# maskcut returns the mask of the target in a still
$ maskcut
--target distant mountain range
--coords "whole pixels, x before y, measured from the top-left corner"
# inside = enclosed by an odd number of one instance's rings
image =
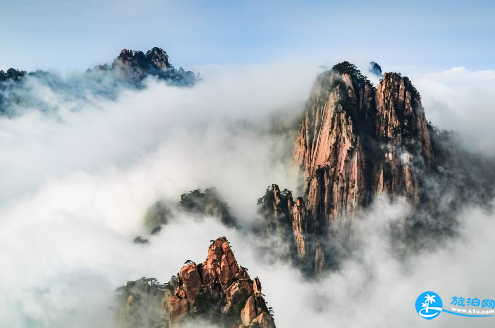
[[[143,88],[145,78],[152,77],[164,81],[171,85],[179,87],[191,87],[200,80],[199,74],[184,70],[181,66],[178,70],[170,63],[167,53],[161,48],[155,47],[146,52],[123,49],[117,58],[110,64],[99,65],[92,69],[88,69],[82,76],[76,76],[62,77],[51,72],[43,71],[27,72],[11,68],[6,71],[0,71],[0,115],[15,116],[21,113],[26,109],[34,109],[42,111],[51,111],[50,105],[38,98],[32,92],[32,83],[38,83],[57,93],[65,93],[68,99],[82,99],[89,94],[99,97],[113,98],[117,96],[120,87],[127,88]]]

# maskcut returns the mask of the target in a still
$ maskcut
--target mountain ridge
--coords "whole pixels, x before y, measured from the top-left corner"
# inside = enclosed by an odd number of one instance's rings
[[[175,87],[191,87],[201,80],[198,74],[184,70],[181,66],[178,70],[170,63],[168,54],[162,49],[157,46],[146,52],[123,49],[112,63],[100,65],[88,70],[77,78],[70,78],[59,76],[58,74],[40,70],[29,72],[11,68],[6,71],[0,70],[0,115],[10,117],[18,116],[26,109],[35,109],[46,112],[56,110],[51,104],[32,92],[32,87],[29,82],[33,81],[57,93],[64,93],[65,98],[73,100],[88,100],[88,95],[113,99],[117,96],[121,87],[128,89],[142,89],[146,87],[144,81],[150,76]]]

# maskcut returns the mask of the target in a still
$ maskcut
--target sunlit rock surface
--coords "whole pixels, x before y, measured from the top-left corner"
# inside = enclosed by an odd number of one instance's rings
[[[335,264],[339,249],[334,242],[344,242],[350,238],[357,216],[379,196],[387,197],[391,200],[405,199],[413,208],[413,213],[406,226],[405,238],[415,239],[428,233],[434,234],[441,232],[448,234],[454,230],[450,209],[437,210],[439,204],[444,203],[442,190],[446,190],[455,183],[452,172],[469,177],[470,169],[444,160],[444,153],[463,153],[473,161],[472,166],[477,166],[475,158],[459,148],[445,147],[448,137],[441,133],[427,122],[419,93],[408,78],[396,73],[385,73],[377,88],[350,63],[344,61],[318,76],[311,92],[299,127],[294,150],[294,161],[301,174],[302,188],[302,197],[294,198],[291,191],[285,190],[281,192],[277,185],[272,185],[258,202],[265,224],[264,233],[268,236],[276,236],[286,244],[291,260],[310,273],[320,273]],[[492,189],[474,185],[476,179],[472,177],[469,184],[476,195],[489,199]],[[453,189],[448,192],[462,194],[462,188]]]
[[[134,282],[129,282],[118,290],[117,316],[120,323],[127,327],[178,327],[189,322],[213,323],[217,326],[229,328],[248,327],[258,327],[271,328],[275,327],[274,320],[261,292],[261,284],[259,278],[251,279],[246,269],[238,264],[229,243],[225,237],[221,237],[211,242],[206,260],[198,264],[189,260],[168,283],[161,285],[153,279],[144,279]]]

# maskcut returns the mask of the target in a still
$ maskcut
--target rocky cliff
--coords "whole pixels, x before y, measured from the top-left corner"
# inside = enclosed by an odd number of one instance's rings
[[[131,282],[119,289],[117,313],[120,321],[129,327],[178,327],[189,322],[213,323],[217,326],[229,328],[248,327],[255,327],[274,328],[275,324],[261,292],[261,284],[258,278],[251,279],[246,269],[238,264],[226,238],[222,237],[211,241],[206,260],[198,264],[189,260],[168,283],[161,285],[153,279],[142,279],[136,282]]]
[[[360,207],[367,204],[377,195],[386,193],[392,198],[405,197],[413,204],[419,204],[420,191],[418,178],[413,164],[420,164],[423,169],[430,170],[434,158],[427,123],[418,93],[407,78],[394,73],[386,73],[376,90],[351,64],[343,63],[334,67],[332,71],[326,73],[319,77],[309,101],[305,115],[300,125],[295,148],[295,161],[304,173],[305,183],[305,196],[310,217],[313,224],[325,227],[339,223],[338,218],[352,220],[352,214]],[[351,225],[350,220],[342,223]]]
[[[346,240],[351,233],[356,216],[362,208],[367,206],[379,195],[385,195],[393,199],[404,196],[414,207],[424,203],[427,196],[422,189],[422,176],[430,172],[434,161],[431,137],[419,94],[408,78],[395,73],[386,73],[376,89],[351,63],[343,62],[318,76],[306,105],[306,109],[298,130],[293,159],[303,175],[303,196],[294,201],[290,192],[280,193],[278,186],[273,185],[259,202],[266,220],[268,233],[287,239],[290,234],[289,246],[293,258],[304,262],[307,269],[314,272],[321,272],[329,262],[327,251],[329,234],[337,233]]]

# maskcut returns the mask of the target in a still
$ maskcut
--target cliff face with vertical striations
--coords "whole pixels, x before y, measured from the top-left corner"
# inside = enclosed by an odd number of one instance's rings
[[[339,224],[338,219],[345,216],[350,220],[357,209],[371,201],[375,195],[386,193],[391,197],[404,196],[414,204],[419,204],[419,182],[413,167],[413,161],[421,162],[426,170],[430,169],[434,158],[431,148],[431,141],[419,94],[408,79],[394,73],[386,73],[376,90],[364,77],[346,67],[342,68],[337,66],[332,71],[319,77],[307,106],[306,112],[299,129],[295,150],[295,161],[304,173],[307,207],[314,224],[328,227],[333,224]],[[352,222],[344,220],[343,224],[350,226]]]
[[[393,199],[404,197],[413,205],[419,205],[424,196],[421,191],[421,180],[419,172],[428,173],[434,161],[431,139],[419,94],[408,78],[395,73],[385,73],[377,89],[351,64],[344,62],[334,66],[332,70],[320,74],[314,85],[298,130],[293,159],[304,177],[303,196],[293,203],[291,192],[286,192],[290,197],[285,212],[290,213],[287,227],[293,231],[293,239],[288,242],[293,248],[292,256],[298,260],[307,258],[306,266],[310,271],[319,272],[325,268],[328,257],[325,250],[328,234],[337,231],[346,239],[350,236],[356,215],[364,207],[370,204],[377,195],[385,194]],[[269,203],[279,191],[276,185],[268,189],[263,201]],[[263,210],[268,221],[277,216],[275,212],[266,215],[267,209],[274,206],[266,203]]]
[[[213,323],[217,326],[228,328],[253,327],[274,328],[275,324],[261,292],[261,284],[258,278],[251,279],[246,269],[238,264],[226,238],[222,237],[213,241],[209,247],[206,260],[199,264],[189,261],[181,268],[180,272],[164,285],[157,284],[155,280],[151,280],[153,284],[147,284],[150,279],[141,281],[141,288],[135,288],[137,282],[131,282],[120,289],[118,314],[121,320],[129,327],[166,327],[171,328],[178,327],[189,322]]]

